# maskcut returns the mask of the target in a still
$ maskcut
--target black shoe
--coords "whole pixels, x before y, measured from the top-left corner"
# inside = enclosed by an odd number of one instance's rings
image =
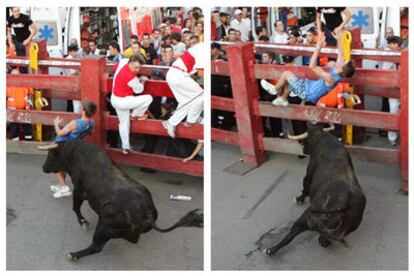
[[[140,171],[145,173],[154,174],[158,171],[157,170],[149,168],[140,168]]]
[[[298,159],[302,159],[306,158],[306,155],[298,155],[297,157]]]

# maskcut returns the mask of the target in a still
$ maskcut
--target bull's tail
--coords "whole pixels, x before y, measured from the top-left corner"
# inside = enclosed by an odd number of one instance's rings
[[[157,226],[155,220],[153,220],[151,225],[153,228],[155,230],[163,233],[171,231],[178,227],[198,227],[202,228],[203,226],[203,214],[201,210],[199,209],[194,209],[186,214],[170,227],[165,229],[162,229]]]

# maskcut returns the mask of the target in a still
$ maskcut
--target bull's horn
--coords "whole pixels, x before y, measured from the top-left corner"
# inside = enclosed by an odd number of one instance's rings
[[[42,146],[38,146],[36,147],[40,150],[47,150],[54,149],[58,147],[58,144],[55,143],[55,144],[46,145]]]
[[[334,124],[331,122],[329,122],[329,127],[325,128],[323,128],[323,131],[328,132],[334,130],[335,128]]]
[[[308,132],[306,132],[302,133],[303,134],[292,136],[294,135],[288,135],[288,139],[295,140],[302,140],[306,139],[309,135]]]

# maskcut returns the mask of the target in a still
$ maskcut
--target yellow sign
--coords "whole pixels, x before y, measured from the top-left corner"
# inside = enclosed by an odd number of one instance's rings
[[[350,32],[348,31],[344,31],[346,32],[343,32],[341,40],[343,47],[344,55],[344,59],[347,63],[351,58],[351,48],[352,36]]]
[[[30,68],[31,68],[36,71],[38,70],[38,56],[39,48],[37,43],[31,43],[30,48]]]

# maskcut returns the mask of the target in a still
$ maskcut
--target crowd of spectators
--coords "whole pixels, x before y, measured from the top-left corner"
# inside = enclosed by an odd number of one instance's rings
[[[153,28],[152,33],[130,34],[128,45],[122,50],[118,41],[111,41],[106,45],[98,45],[96,40],[89,40],[86,47],[81,48],[78,40],[74,38],[70,39],[65,58],[70,59],[79,59],[91,55],[100,55],[106,57],[107,61],[115,64],[124,58],[129,58],[133,55],[142,57],[147,65],[169,66],[189,48],[199,42],[204,42],[204,16],[201,9],[197,7],[191,8],[162,8],[163,18],[161,23]],[[24,48],[30,41],[36,32],[36,26],[29,17],[23,14],[16,8],[16,17],[24,22],[24,32],[18,32],[19,36],[12,36],[12,30],[15,19],[9,17],[8,30],[8,54],[15,50],[18,55],[25,55]],[[148,112],[151,118],[167,120],[176,107],[176,99],[163,97],[154,97]],[[179,157],[188,157],[196,146],[192,141],[185,139],[169,139],[166,151],[167,155]],[[151,153],[155,151],[160,139],[168,139],[152,135],[144,135],[144,141],[143,152]],[[147,78],[157,80],[165,80],[166,69],[154,67]],[[111,147],[120,147],[118,131],[108,131],[108,141]],[[80,112],[80,101],[73,101],[67,102],[67,111]],[[79,75],[79,69],[64,69],[62,75]],[[12,139],[16,139],[20,136],[17,124],[10,124],[13,128]],[[107,108],[112,115],[117,115],[110,102],[110,95],[108,95]],[[25,140],[33,139],[31,133],[27,134],[28,126],[24,125]],[[153,170],[143,168],[144,171],[153,172]]]

